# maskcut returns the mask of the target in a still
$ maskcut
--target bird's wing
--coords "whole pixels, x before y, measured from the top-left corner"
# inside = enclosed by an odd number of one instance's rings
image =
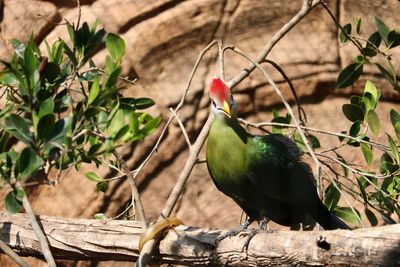
[[[302,152],[298,148],[296,144],[288,138],[282,135],[273,134],[258,138],[258,142],[263,142],[265,147],[264,151],[253,149],[253,152],[258,160],[255,160],[248,177],[252,183],[257,188],[269,197],[278,201],[294,203],[308,194],[315,195],[315,181],[310,168],[305,162],[301,161]],[[262,155],[256,155],[261,153]]]

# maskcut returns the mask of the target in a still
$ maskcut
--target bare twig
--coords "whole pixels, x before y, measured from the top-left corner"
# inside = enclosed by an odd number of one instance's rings
[[[376,142],[368,141],[355,137],[346,134],[329,131],[311,127],[303,126],[299,126],[303,129],[308,131],[312,131],[318,133],[345,138],[358,142],[367,144],[377,148],[383,151],[390,151],[390,148],[382,144]],[[269,126],[276,126],[292,128],[296,128],[297,126],[293,124],[289,124],[273,122],[269,122],[253,123],[243,119],[239,119],[240,122],[247,126],[251,126],[260,129],[260,127]]]
[[[20,190],[22,190],[24,194],[22,202],[25,210],[27,214],[31,225],[37,237],[41,247],[43,255],[45,258],[49,267],[56,267],[56,264],[50,249],[48,241],[39,224],[33,211],[24,189],[20,186]]]
[[[129,184],[130,184],[132,195],[132,207],[135,213],[135,207],[137,211],[139,216],[139,219],[142,225],[143,230],[147,229],[147,225],[143,206],[138,189],[136,185],[135,178],[133,174],[129,168],[126,162],[118,152],[114,149],[113,154],[121,164],[122,169],[125,173],[128,179]]]
[[[81,7],[80,0],[76,0],[77,4],[78,14],[77,22],[75,30],[77,31],[79,29],[81,16]]]
[[[192,144],[191,143],[185,128],[182,121],[181,120],[177,114],[174,109],[170,108],[170,112],[171,112],[178,123],[178,125],[179,125],[184,136],[184,137],[189,149],[191,149]]]
[[[7,245],[4,241],[0,239],[0,249],[6,254],[20,266],[23,267],[29,267],[29,266],[18,254],[14,252],[14,250]]]
[[[282,76],[287,83],[291,91],[295,101],[299,115],[300,124],[304,126],[307,121],[306,113],[299,103],[297,94],[293,84],[290,79],[286,74],[282,68],[275,62],[271,60],[267,59],[263,61],[263,62],[267,63],[273,66]]]
[[[279,41],[284,36],[300,21],[316,6],[320,4],[323,0],[303,0],[302,7],[296,15],[277,32],[266,45],[261,52],[257,57],[255,61],[258,63],[260,63],[265,60],[267,56],[272,49]],[[241,73],[236,76],[228,82],[228,86],[231,88],[237,85],[243,80],[256,68],[256,64],[251,64],[245,68]]]

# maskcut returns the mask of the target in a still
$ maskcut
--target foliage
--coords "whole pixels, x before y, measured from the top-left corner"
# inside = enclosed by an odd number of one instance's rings
[[[120,91],[126,87],[119,82],[121,71],[121,61],[125,51],[125,44],[122,38],[115,34],[106,32],[102,29],[97,30],[97,21],[90,27],[85,21],[79,29],[68,23],[67,27],[72,47],[67,41],[60,39],[50,45],[46,41],[46,53],[42,53],[40,49],[32,40],[27,43],[12,40],[15,54],[10,62],[0,61],[6,67],[0,74],[0,84],[4,90],[2,97],[4,105],[0,112],[0,175],[2,183],[8,183],[14,189],[5,198],[7,211],[17,212],[21,205],[21,192],[16,185],[26,180],[42,182],[57,182],[60,178],[61,172],[73,166],[79,170],[82,163],[94,163],[97,167],[104,163],[113,165],[118,164],[117,159],[113,162],[109,157],[117,147],[130,142],[140,141],[153,132],[160,122],[160,118],[154,118],[142,110],[154,105],[153,99],[124,97]],[[92,58],[96,51],[105,44],[108,52],[106,57],[104,70],[98,68]],[[86,177],[97,183],[96,190],[105,192],[108,184],[93,173],[88,173]],[[57,170],[57,177],[48,177],[51,169]]]
[[[350,42],[351,42],[359,49],[360,54],[355,57],[352,63],[345,67],[339,74],[336,85],[337,88],[345,88],[355,83],[363,72],[363,68],[365,64],[373,64],[390,83],[396,91],[400,92],[399,77],[397,73],[390,54],[391,50],[400,45],[400,29],[396,28],[391,31],[381,18],[375,16],[375,23],[376,31],[367,38],[361,36],[362,32],[362,22],[361,18],[356,18],[354,27],[356,30],[353,35],[352,30],[353,28],[351,22],[342,27],[339,36],[340,42],[344,44]],[[384,63],[381,63],[382,59]]]

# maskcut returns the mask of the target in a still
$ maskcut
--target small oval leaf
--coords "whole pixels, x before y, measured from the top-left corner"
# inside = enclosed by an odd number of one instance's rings
[[[378,135],[380,130],[380,122],[379,118],[375,112],[374,110],[370,110],[367,115],[367,122],[372,132],[376,135]]]
[[[341,71],[338,77],[336,84],[336,88],[344,88],[353,84],[360,76],[362,72],[363,68],[363,63],[365,62],[357,62],[349,65]]]
[[[359,121],[363,121],[364,117],[364,114],[362,109],[358,106],[351,104],[345,104],[342,106],[342,110],[347,119],[348,119],[353,122]]]
[[[365,159],[368,165],[370,166],[372,162],[373,156],[372,150],[369,145],[368,145],[364,143],[360,143],[360,146]]]

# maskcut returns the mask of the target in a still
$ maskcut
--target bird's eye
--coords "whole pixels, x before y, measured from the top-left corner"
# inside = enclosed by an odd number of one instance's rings
[[[215,107],[216,107],[216,104],[214,100],[211,100],[212,105]]]

